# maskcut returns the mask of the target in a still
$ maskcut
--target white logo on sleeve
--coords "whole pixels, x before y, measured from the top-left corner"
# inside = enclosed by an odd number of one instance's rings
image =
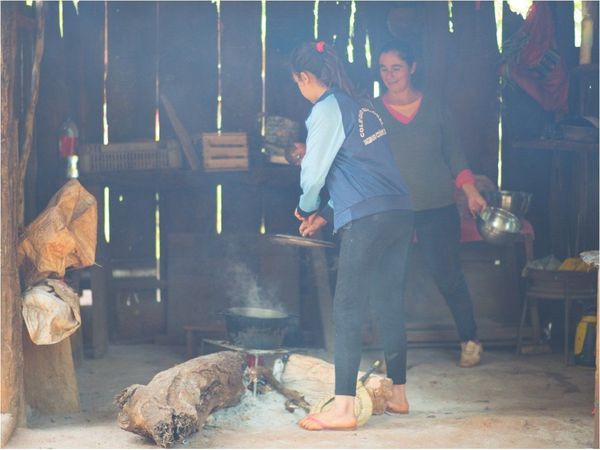
[[[368,145],[383,136],[386,135],[386,131],[383,125],[383,122],[380,116],[374,111],[370,109],[366,108],[361,108],[358,113],[358,120],[359,132],[360,136],[363,141],[364,145]],[[376,132],[365,138],[365,126],[364,122],[366,113],[375,116],[381,126]]]

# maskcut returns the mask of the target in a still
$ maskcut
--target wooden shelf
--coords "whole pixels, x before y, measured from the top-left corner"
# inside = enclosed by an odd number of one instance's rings
[[[539,139],[537,140],[517,141],[512,143],[512,148],[517,149],[539,150],[546,151],[556,151],[579,152],[587,152],[598,153],[599,149],[598,142],[593,143],[578,141],[549,139],[547,140]]]
[[[245,171],[234,171],[206,172],[202,170],[165,169],[109,172],[97,173],[85,173],[80,176],[81,184],[88,185],[129,186],[142,187],[151,187],[165,189],[177,189],[187,187],[206,187],[216,183],[226,183],[256,185],[263,185],[275,187],[288,187],[299,186],[299,167],[283,165],[279,166],[273,165],[256,168]]]

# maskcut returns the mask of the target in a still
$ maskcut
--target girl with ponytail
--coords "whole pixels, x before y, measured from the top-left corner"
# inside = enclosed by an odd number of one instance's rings
[[[302,44],[292,53],[290,63],[292,74],[301,94],[314,105],[306,122],[308,134],[301,166],[300,182],[302,191],[295,214],[301,222],[299,229],[301,236],[311,236],[328,222],[333,222],[334,233],[340,235],[340,251],[334,300],[335,350],[335,400],[331,408],[326,411],[306,416],[298,424],[306,430],[353,430],[357,425],[354,408],[358,370],[361,358],[362,324],[369,301],[375,307],[381,328],[388,375],[394,382],[393,395],[387,408],[399,413],[409,411],[403,387],[406,381],[406,342],[402,295],[407,255],[412,235],[413,215],[408,191],[393,158],[381,117],[372,109],[359,105],[354,96],[354,90],[339,58],[331,46],[320,41]],[[320,191],[326,184],[330,198],[326,205],[321,204]]]

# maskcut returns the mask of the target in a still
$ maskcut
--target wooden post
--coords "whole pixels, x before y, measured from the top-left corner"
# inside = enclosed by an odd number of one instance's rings
[[[600,389],[599,385],[600,381],[600,373],[599,369],[600,361],[600,337],[598,319],[596,322],[596,354],[595,359],[596,363],[595,376],[595,400],[594,407],[595,405],[594,428],[594,448],[600,448],[599,434],[600,412],[599,408],[600,402]],[[597,319],[598,317],[598,311],[600,311],[600,269],[598,272],[597,295]]]
[[[28,406],[40,414],[59,414],[79,412],[80,408],[77,382],[71,348],[71,340],[67,338],[56,344],[50,345],[35,345],[30,339],[28,333],[25,329],[23,334],[25,389],[25,396]]]
[[[36,9],[36,31],[34,55],[33,59],[31,81],[31,91],[25,121],[24,139],[23,146],[19,160],[18,174],[17,199],[17,214],[19,225],[23,225],[24,219],[24,203],[25,179],[29,158],[33,143],[33,135],[36,111],[39,92],[40,67],[44,49],[44,41],[45,21],[44,12],[45,10],[43,1],[36,1],[35,5]]]
[[[0,6],[2,10],[1,45],[1,143],[0,147],[1,189],[2,212],[1,217],[1,280],[2,284],[0,303],[1,338],[2,342],[1,368],[0,411],[8,420],[2,422],[0,445],[3,448],[10,438],[15,427],[24,423],[23,381],[22,322],[20,306],[20,287],[16,262],[17,236],[16,203],[15,191],[17,183],[18,169],[18,123],[14,118],[13,103],[17,40],[17,3],[4,3]]]
[[[93,358],[100,358],[106,353],[108,346],[108,299],[106,267],[109,261],[108,250],[104,235],[104,212],[103,187],[99,185],[89,186],[89,191],[93,194],[96,199],[98,206],[97,247],[96,256],[96,264],[91,269],[92,311],[92,354]]]

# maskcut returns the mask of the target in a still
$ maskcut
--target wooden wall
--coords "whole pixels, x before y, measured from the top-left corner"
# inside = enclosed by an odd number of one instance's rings
[[[201,235],[205,243],[201,261],[222,260],[221,245],[243,235],[257,236],[262,217],[268,232],[295,233],[297,225],[291,214],[298,196],[298,171],[270,166],[260,152],[259,119],[261,107],[261,81],[260,2],[226,2],[221,2],[222,37],[223,131],[246,131],[250,139],[250,168],[276,170],[278,177],[231,174],[193,175],[186,169],[166,180],[135,173],[87,179],[100,194],[104,185],[111,185],[111,219],[112,239],[105,249],[117,266],[137,261],[142,267],[154,264],[153,214],[158,193],[161,216],[161,273],[171,278],[178,274],[165,261],[181,257],[168,242],[180,235]],[[109,63],[107,85],[109,136],[111,142],[154,138],[155,84],[157,66],[161,93],[169,97],[184,126],[191,134],[216,130],[217,93],[216,6],[210,2],[108,2]],[[396,2],[358,1],[356,15],[354,44],[355,61],[347,67],[357,85],[370,92],[377,70],[367,67],[364,45],[368,34],[376,68],[376,49],[392,37],[408,35],[421,50],[418,60],[418,71],[423,88],[432,95],[438,95],[452,107],[472,169],[496,181],[497,171],[499,101],[494,16],[492,2],[454,2],[453,14],[454,32],[448,30],[448,2]],[[104,2],[81,2],[77,16],[69,5],[65,5],[65,38],[59,38],[56,20],[48,20],[47,51],[43,64],[37,134],[37,173],[33,212],[39,211],[62,182],[62,163],[57,152],[57,130],[67,113],[79,124],[83,142],[102,142],[103,46]],[[283,115],[303,123],[311,106],[297,92],[286,64],[286,56],[298,42],[313,39],[313,2],[268,2],[267,7],[267,114]],[[523,92],[505,92],[505,140],[537,135],[546,118]],[[351,2],[320,2],[319,37],[335,44],[340,54],[345,55]],[[544,162],[535,160],[524,165],[506,150],[503,176],[506,188],[538,189],[544,179]],[[567,19],[571,2],[557,2],[555,8],[559,10],[561,43],[572,52]],[[219,183],[223,190],[223,234],[215,234],[215,190]],[[159,328],[166,333],[170,321],[168,311],[175,301],[169,279],[163,279],[166,317]],[[505,37],[511,35],[521,21],[505,8]],[[171,125],[161,108],[161,139],[176,138]],[[117,328],[118,303],[112,292],[110,314],[113,332]],[[540,239],[539,252],[543,252],[545,223],[537,219],[533,224]],[[546,207],[540,202],[533,202],[533,218]],[[57,18],[57,4],[50,3],[48,17]],[[531,176],[530,166],[536,166],[535,176]],[[412,25],[405,30],[406,16]],[[535,190],[536,199],[545,195]]]

